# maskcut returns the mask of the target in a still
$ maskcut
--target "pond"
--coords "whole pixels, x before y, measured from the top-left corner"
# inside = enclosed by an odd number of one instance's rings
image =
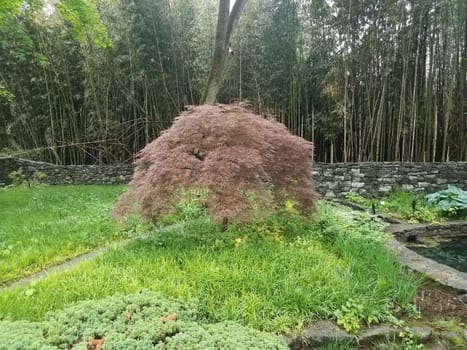
[[[449,266],[457,270],[467,273],[467,236],[455,238],[448,241],[439,242],[439,245],[434,247],[420,246],[413,246],[409,248],[421,255],[438,262]]]

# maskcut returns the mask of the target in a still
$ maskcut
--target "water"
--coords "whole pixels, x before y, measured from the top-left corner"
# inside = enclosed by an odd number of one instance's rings
[[[461,237],[457,238],[453,238],[452,240],[444,242],[440,242],[438,246],[434,247],[411,247],[411,249],[421,255],[443,264],[447,265],[456,269],[463,272],[467,272],[467,237]]]

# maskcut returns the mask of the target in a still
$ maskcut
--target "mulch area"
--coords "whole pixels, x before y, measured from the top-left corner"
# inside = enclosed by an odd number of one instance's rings
[[[418,290],[414,299],[414,303],[421,314],[423,320],[450,319],[454,319],[467,324],[467,304],[463,302],[461,298],[463,294],[452,289],[435,283],[431,281],[426,281]]]

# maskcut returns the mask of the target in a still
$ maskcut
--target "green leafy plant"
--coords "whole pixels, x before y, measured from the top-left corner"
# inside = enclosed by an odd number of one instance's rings
[[[350,201],[350,202],[362,205],[368,204],[368,202],[369,200],[358,194],[352,191],[350,191],[345,195],[346,200]]]
[[[337,324],[342,326],[347,331],[351,333],[358,333],[361,327],[362,322],[368,325],[378,323],[389,316],[389,313],[384,312],[382,313],[375,312],[375,310],[370,308],[364,307],[366,306],[362,303],[351,298],[339,309],[334,312],[334,316],[336,317]]]
[[[2,99],[9,103],[10,103],[14,100],[15,96],[9,91],[6,88],[2,83],[0,80],[0,101],[1,103]]]
[[[190,189],[179,189],[173,196],[173,200],[176,204],[174,205],[175,209],[173,213],[163,216],[160,222],[165,225],[172,224],[176,222],[193,220],[207,215],[206,204],[207,197],[209,193],[207,189],[197,188],[192,188]]]
[[[357,333],[361,327],[361,323],[364,318],[364,308],[362,304],[358,303],[352,299],[349,299],[342,307],[334,312],[338,325],[342,326],[347,331],[353,333]]]
[[[22,186],[33,187],[41,185],[43,180],[48,177],[47,176],[46,174],[40,171],[36,171],[31,175],[33,176],[28,176],[24,173],[22,167],[17,170],[12,172],[8,175],[12,182],[12,186]]]
[[[424,345],[420,344],[412,330],[407,326],[403,326],[402,330],[403,331],[399,332],[399,337],[401,338],[402,342],[402,349],[405,350],[419,350],[424,349]]]
[[[426,222],[434,222],[440,220],[439,213],[427,204],[422,195],[414,194],[404,191],[396,191],[377,199],[375,198],[365,198],[350,191],[345,198],[349,201],[358,204],[370,210],[373,206],[377,213],[406,220],[413,223]]]
[[[400,345],[392,344],[380,344],[376,347],[377,349],[386,350],[398,349],[403,350],[419,350],[424,349],[424,345],[419,343],[419,341],[414,333],[404,320],[402,320],[392,315],[388,315],[387,321],[400,329],[400,331],[398,335],[401,343]],[[411,311],[419,317],[419,313],[412,307],[408,308],[409,315]],[[412,309],[412,311],[409,310]]]
[[[448,185],[448,189],[440,191],[430,194],[425,197],[428,204],[440,211],[444,214],[448,216],[457,217],[466,217],[467,213],[467,192],[457,187],[452,185]]]
[[[112,46],[112,41],[109,37],[106,27],[101,20],[100,15],[95,2],[80,0],[69,0],[60,3],[58,9],[64,18],[70,22],[73,26],[73,33],[76,39],[81,42],[92,41],[98,48],[106,48]]]

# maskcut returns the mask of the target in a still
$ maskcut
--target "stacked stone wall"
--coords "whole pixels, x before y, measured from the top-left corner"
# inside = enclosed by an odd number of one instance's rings
[[[316,163],[313,170],[316,188],[321,195],[328,198],[342,198],[350,191],[365,196],[373,196],[377,197],[399,189],[415,192],[431,193],[446,188],[449,183],[467,191],[467,162],[429,163],[400,163],[388,162],[386,163]],[[21,168],[26,176],[31,176],[36,171],[41,171],[47,175],[44,182],[51,184],[124,184],[130,181],[133,171],[133,165],[128,164],[111,166],[83,165],[64,166],[15,158],[0,158],[0,187],[11,183],[8,174]]]
[[[340,198],[350,191],[367,197],[371,196],[378,197],[396,190],[404,190],[415,192],[431,193],[442,189],[446,189],[448,184],[454,185],[462,189],[467,189],[467,162],[427,163],[405,163],[383,162],[381,163],[337,163],[331,164],[317,163],[313,171],[318,192],[327,198]]]
[[[4,158],[0,160],[0,186],[10,184],[11,180],[8,176],[11,172],[22,169],[23,173],[29,178],[37,171],[41,172],[47,175],[41,182],[54,185],[61,184],[124,184],[130,181],[134,166],[130,165],[101,166],[95,165],[70,165],[66,166],[15,158]]]

